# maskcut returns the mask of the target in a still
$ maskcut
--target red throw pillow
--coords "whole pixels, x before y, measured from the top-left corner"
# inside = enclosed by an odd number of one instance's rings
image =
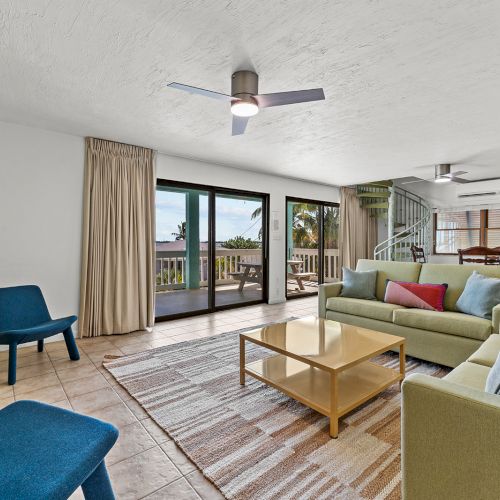
[[[448,284],[422,284],[410,282],[404,282],[387,280],[384,302],[414,308],[438,311],[444,311],[444,299]]]

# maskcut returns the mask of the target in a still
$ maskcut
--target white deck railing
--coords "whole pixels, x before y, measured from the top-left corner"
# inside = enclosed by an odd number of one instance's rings
[[[318,265],[319,260],[318,249],[293,248],[292,260],[300,260],[303,262],[301,271],[315,274],[316,278],[312,277],[312,281],[317,281]],[[339,281],[339,249],[324,249],[324,260],[323,264],[325,279],[326,282]]]
[[[157,251],[156,256],[156,287],[157,291],[173,289],[180,289],[185,288],[186,270],[186,251]],[[216,249],[216,260],[215,264],[216,284],[232,284],[239,283],[228,273],[234,273],[240,271],[238,264],[242,262],[249,263],[260,263],[262,256],[261,251],[257,249]],[[318,270],[318,250],[310,249],[294,248],[292,259],[303,261],[302,271],[317,274]],[[338,279],[338,249],[326,249],[324,266],[325,272],[325,281],[334,281]],[[200,251],[200,286],[208,286],[208,251]]]

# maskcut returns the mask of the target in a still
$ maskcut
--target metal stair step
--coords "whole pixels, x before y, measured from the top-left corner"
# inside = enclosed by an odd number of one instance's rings
[[[364,191],[356,195],[360,198],[386,198],[386,199],[390,197],[390,193],[387,191],[372,192],[368,191]]]
[[[362,184],[361,186],[383,187],[388,188],[386,187],[391,187],[393,186],[393,182],[390,180],[383,180],[382,181],[378,181]]]
[[[387,209],[388,207],[388,203],[386,202],[377,202],[375,203],[364,203],[361,205],[365,208],[382,209]]]

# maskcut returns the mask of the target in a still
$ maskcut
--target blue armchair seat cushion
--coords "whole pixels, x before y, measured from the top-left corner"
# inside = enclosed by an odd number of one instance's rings
[[[67,499],[87,478],[100,464],[117,439],[118,431],[114,426],[99,420],[56,407],[33,401],[26,400],[13,403],[0,411],[0,498],[5,499]]]
[[[25,342],[37,340],[60,333],[69,328],[78,318],[73,315],[67,317],[46,321],[30,327],[16,329],[0,332],[0,343],[8,343],[13,341],[19,344]]]

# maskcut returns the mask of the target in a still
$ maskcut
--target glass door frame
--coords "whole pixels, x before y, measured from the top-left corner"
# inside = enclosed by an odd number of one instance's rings
[[[183,189],[204,191],[208,193],[208,298],[208,308],[194,311],[183,312],[165,316],[155,316],[155,322],[167,321],[182,318],[211,313],[218,311],[254,305],[268,302],[269,251],[269,193],[264,193],[205,185],[157,178],[155,190],[159,187],[169,187]],[[216,252],[216,198],[217,194],[262,198],[262,261],[263,265],[262,288],[262,298],[257,300],[217,306],[215,302],[216,296],[215,284],[216,280],[215,258]]]
[[[286,300],[290,300],[314,296],[318,296],[318,291],[305,294],[295,295],[289,296],[288,291],[288,233],[288,206],[289,202],[296,203],[303,203],[317,205],[320,209],[318,224],[318,238],[319,242],[318,247],[318,286],[324,283],[324,220],[325,216],[324,209],[326,207],[334,207],[340,209],[340,204],[335,202],[330,202],[305,198],[286,196],[285,201],[285,284],[285,296]]]

